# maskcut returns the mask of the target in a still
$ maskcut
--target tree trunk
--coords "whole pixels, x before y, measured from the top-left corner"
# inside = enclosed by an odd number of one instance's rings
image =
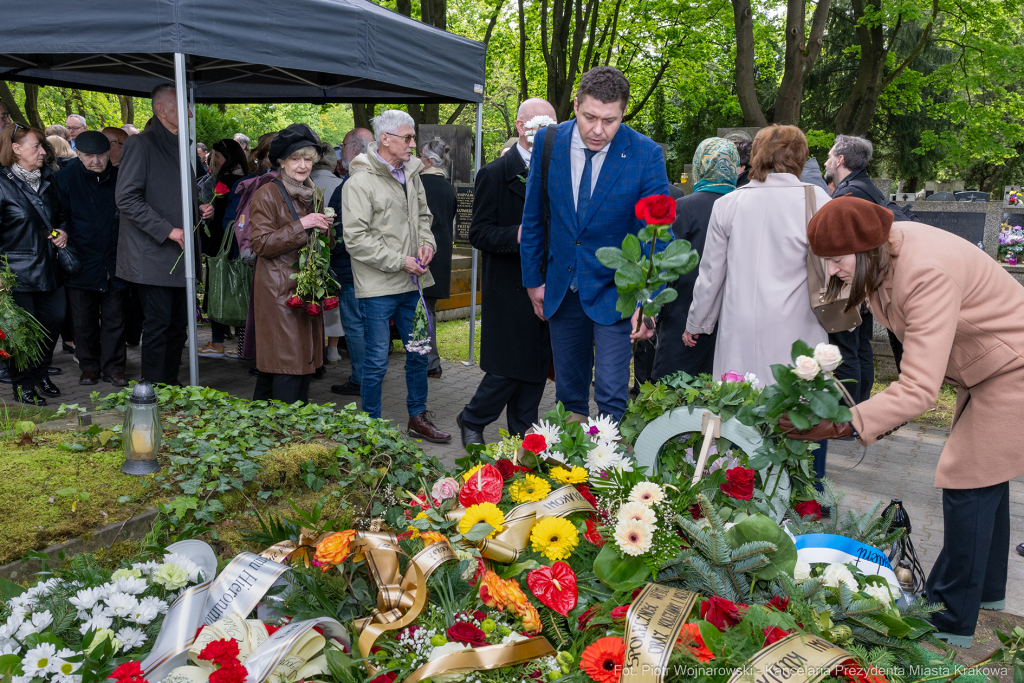
[[[58,88],[61,95],[65,111],[65,115],[69,116],[73,113],[72,104],[72,97],[69,93],[69,90],[65,88]]]
[[[24,83],[25,95],[25,114],[31,126],[44,131],[45,126],[39,113],[38,104],[38,97],[40,86],[34,84]]]
[[[84,118],[86,114],[83,97],[81,91],[78,89],[72,89],[72,96],[74,104],[77,110],[73,113],[76,113]]]
[[[134,106],[134,99],[130,96],[119,95],[117,96],[120,107],[122,125],[134,124],[135,113]]]
[[[831,0],[819,0],[813,14],[809,36],[805,34],[805,0],[788,0],[787,7],[785,65],[784,75],[779,88],[775,106],[774,123],[799,125],[805,79],[820,53]]]
[[[219,112],[223,114],[226,114],[226,104],[224,103],[219,103],[215,106],[217,106]]]
[[[359,103],[352,103],[352,109],[355,128],[362,128],[372,130],[371,119],[374,117],[375,104]]]
[[[547,98],[554,108],[559,120],[568,120],[572,108],[575,80],[580,70],[580,59],[585,37],[594,35],[600,0],[542,0],[541,11],[541,29],[542,51],[547,69]]]
[[[14,95],[12,91],[9,87],[7,81],[0,81],[0,99],[6,106],[12,121],[21,125],[29,125],[29,121],[25,117],[17,103]]]
[[[756,95],[754,68],[755,46],[751,5],[750,0],[732,0],[737,49],[735,67],[735,80],[737,95],[741,109],[745,126],[767,126],[767,121]]]
[[[525,16],[524,0],[518,0],[519,40],[519,58],[520,102],[525,101],[529,96],[526,68],[526,54],[527,40]]]

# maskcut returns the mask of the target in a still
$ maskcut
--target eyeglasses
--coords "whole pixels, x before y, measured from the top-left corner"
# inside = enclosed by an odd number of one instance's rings
[[[13,125],[11,137],[13,143],[14,138],[16,135],[19,128],[27,130],[26,127],[14,122]]]
[[[415,134],[410,134],[402,136],[390,133],[383,133],[403,140],[406,145],[410,144],[415,138]]]
[[[86,130],[86,126],[68,126],[69,131],[75,131]]]

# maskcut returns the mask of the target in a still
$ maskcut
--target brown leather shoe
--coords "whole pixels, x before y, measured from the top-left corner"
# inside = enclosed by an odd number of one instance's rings
[[[80,376],[79,383],[81,385],[96,385],[99,381],[99,373],[95,371],[83,371]]]
[[[451,435],[436,428],[429,417],[433,414],[429,412],[424,412],[409,419],[408,428],[408,432],[411,436],[435,443],[449,443],[451,439]]]
[[[109,382],[116,387],[124,387],[128,386],[129,382],[128,380],[122,372],[113,372],[111,375],[104,377],[104,381]]]

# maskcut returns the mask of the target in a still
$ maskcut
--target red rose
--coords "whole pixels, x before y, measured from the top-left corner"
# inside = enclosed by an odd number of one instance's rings
[[[326,298],[323,302],[323,310],[327,311],[336,308],[340,305],[340,301],[338,297],[332,297],[334,296]]]
[[[804,501],[794,506],[794,509],[801,518],[812,516],[816,520],[821,520],[822,517],[820,504],[814,500],[807,500],[809,501]]]
[[[2,330],[0,330],[0,340],[2,340],[6,339],[6,333]]]
[[[450,640],[468,645],[472,647],[479,647],[486,644],[486,634],[478,627],[466,622],[457,622],[445,632]]]
[[[576,486],[577,491],[593,506],[595,510],[598,508],[598,502],[595,496],[590,492],[589,486],[580,484]]]
[[[495,465],[501,474],[504,480],[508,480],[513,477],[515,470],[513,464],[508,460],[498,460]]]
[[[230,193],[230,189],[224,182],[219,182],[215,185],[214,192],[216,196],[224,196]]]
[[[245,683],[249,672],[237,660],[220,668],[210,674],[209,679],[209,683]]]
[[[625,605],[614,608],[611,612],[610,616],[613,621],[617,622],[625,620],[629,609],[629,605]]]
[[[371,679],[369,683],[394,683],[397,677],[396,673],[392,672],[388,672],[390,673],[383,674]]]
[[[700,520],[703,516],[702,511],[699,504],[693,504],[688,508],[688,512],[690,513],[693,520],[696,521]]]
[[[639,588],[635,589],[631,595],[631,601],[635,601],[636,599],[640,594],[643,590],[643,586]]]
[[[787,611],[790,600],[789,598],[775,595],[769,602],[768,606],[773,608],[781,612]]]
[[[755,481],[755,471],[750,469],[739,466],[726,471],[727,483],[720,485],[720,490],[728,496],[741,500],[749,500],[752,498]]]
[[[586,540],[597,547],[602,547],[606,543],[598,530],[598,527],[593,517],[586,519],[587,531],[583,534]]]
[[[652,195],[640,199],[635,206],[636,217],[649,225],[667,225],[674,222],[676,215],[676,201],[667,195]]]
[[[585,631],[589,626],[590,620],[595,616],[596,606],[593,606],[588,609],[578,617],[578,623],[577,627],[579,631]]]
[[[747,605],[734,603],[717,596],[711,596],[704,601],[700,607],[701,618],[710,623],[723,632],[729,627],[733,626],[741,621],[746,610]]]
[[[310,303],[306,305],[306,313],[312,316],[319,315],[322,311],[322,307],[314,303]]]
[[[525,450],[535,454],[543,452],[547,449],[547,445],[546,441],[542,435],[534,433],[535,434],[529,434],[525,437],[522,445]]]
[[[487,616],[485,612],[478,610],[471,615],[477,620],[481,622],[485,620]]]
[[[293,308],[305,308],[305,305],[301,298],[296,295],[292,295],[286,302],[286,305]]]
[[[140,663],[137,661],[130,661],[122,664],[115,669],[108,677],[120,681],[127,678],[141,677],[143,674]]]
[[[768,646],[789,635],[790,633],[776,626],[769,628],[763,628],[762,630],[765,636],[764,646]]]

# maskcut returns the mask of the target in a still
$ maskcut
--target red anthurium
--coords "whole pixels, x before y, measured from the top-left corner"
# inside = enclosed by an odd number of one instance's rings
[[[504,479],[500,471],[495,467],[488,464],[476,471],[465,481],[459,494],[459,501],[463,508],[485,502],[497,503],[501,500]]]
[[[566,616],[576,606],[578,598],[576,575],[567,563],[557,560],[551,567],[543,567],[530,571],[527,576],[527,585],[541,603],[562,615]]]

